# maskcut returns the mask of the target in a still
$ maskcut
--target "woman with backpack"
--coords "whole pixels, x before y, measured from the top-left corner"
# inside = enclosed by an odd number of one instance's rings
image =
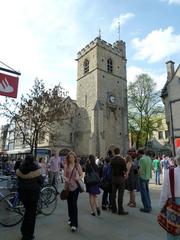
[[[135,195],[135,191],[134,190],[136,189],[135,178],[135,171],[132,159],[133,158],[129,155],[127,155],[126,158],[127,175],[126,184],[126,188],[129,192],[130,196],[130,199],[127,205],[130,207],[136,207]]]
[[[100,208],[99,206],[97,194],[98,196],[100,193],[99,185],[100,181],[98,169],[98,167],[95,161],[95,156],[93,155],[89,155],[89,157],[88,161],[86,165],[85,172],[85,182],[87,191],[89,194],[89,199],[91,210],[91,214],[92,216],[96,216],[96,212],[98,216],[101,214]],[[91,180],[93,177],[93,175],[96,180],[95,180],[91,182]]]

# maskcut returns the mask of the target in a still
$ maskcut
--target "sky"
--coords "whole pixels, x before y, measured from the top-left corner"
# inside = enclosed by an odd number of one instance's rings
[[[6,64],[17,71],[22,72],[19,81],[18,97],[27,93],[30,88],[32,88],[35,78],[43,79],[47,87],[52,87],[60,82],[62,87],[68,92],[72,99],[76,99],[77,62],[75,60],[78,52],[85,46],[99,35],[99,28],[101,31],[101,38],[107,42],[112,43],[119,39],[118,28],[118,22],[120,22],[120,39],[126,42],[127,70],[127,78],[128,82],[135,80],[136,76],[142,73],[146,73],[153,78],[157,85],[157,89],[162,89],[167,79],[166,68],[165,62],[171,60],[175,62],[175,70],[180,63],[180,26],[179,22],[180,8],[180,0],[77,0],[5,0],[0,0],[1,11],[0,16],[0,61]],[[0,101],[3,101],[4,96],[0,96]]]

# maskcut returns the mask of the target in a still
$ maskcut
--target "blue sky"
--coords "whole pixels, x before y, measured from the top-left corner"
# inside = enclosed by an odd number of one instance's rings
[[[18,98],[23,93],[27,93],[32,86],[35,78],[43,79],[48,87],[60,83],[68,91],[74,100],[76,97],[76,88],[77,64],[75,60],[77,52],[96,37],[100,27],[102,39],[108,42],[112,43],[118,40],[118,33],[117,26],[120,21],[120,38],[126,42],[127,64],[127,74],[128,82],[134,80],[136,75],[143,73],[148,73],[157,83],[157,88],[161,90],[166,80],[166,70],[165,61],[174,60],[176,69],[180,62],[180,26],[179,22],[180,8],[180,0],[77,0],[5,0],[0,0],[1,11],[0,18],[0,27],[1,31],[0,46],[0,60],[21,72],[19,87]],[[0,101],[5,97],[0,96]]]

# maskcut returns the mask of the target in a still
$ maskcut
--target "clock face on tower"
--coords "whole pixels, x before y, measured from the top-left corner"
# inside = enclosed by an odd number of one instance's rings
[[[109,102],[113,104],[114,102],[115,104],[115,96],[114,95],[110,95],[109,98]]]

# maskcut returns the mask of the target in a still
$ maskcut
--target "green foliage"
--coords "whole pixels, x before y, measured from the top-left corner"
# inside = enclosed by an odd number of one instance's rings
[[[2,113],[9,121],[14,122],[15,126],[14,130],[16,135],[21,135],[24,143],[30,146],[31,151],[35,150],[36,153],[38,141],[44,138],[45,134],[47,134],[50,129],[51,125],[56,121],[60,122],[63,117],[67,112],[69,107],[65,103],[65,99],[67,94],[64,90],[59,84],[55,86],[51,89],[46,89],[43,81],[41,80],[35,79],[34,85],[30,91],[26,96],[22,95],[21,100],[18,102],[13,99],[9,100],[9,98],[7,98],[4,104],[0,104],[0,109]]]
[[[136,147],[144,146],[152,135],[152,132],[156,130],[159,126],[157,124],[160,120],[154,117],[163,112],[163,107],[161,101],[160,95],[160,91],[155,90],[156,85],[152,78],[146,74],[142,74],[137,77],[135,82],[129,84],[128,89],[128,111],[129,127],[129,131],[131,134],[132,142],[135,143]]]

